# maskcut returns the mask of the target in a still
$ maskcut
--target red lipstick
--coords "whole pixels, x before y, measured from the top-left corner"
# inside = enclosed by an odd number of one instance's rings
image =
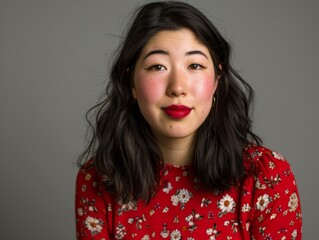
[[[162,109],[164,110],[164,111],[169,117],[177,119],[180,119],[186,117],[191,111],[193,109],[183,105],[171,105]]]

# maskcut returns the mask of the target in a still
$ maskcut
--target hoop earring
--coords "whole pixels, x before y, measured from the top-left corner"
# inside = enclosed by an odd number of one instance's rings
[[[216,98],[214,96],[213,98],[212,109],[214,107],[216,102]]]

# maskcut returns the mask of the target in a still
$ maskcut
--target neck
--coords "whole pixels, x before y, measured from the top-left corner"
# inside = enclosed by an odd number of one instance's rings
[[[195,139],[193,136],[192,138],[166,139],[157,139],[157,142],[160,149],[162,153],[164,159],[164,163],[179,166],[189,165],[192,163],[193,159],[194,147],[195,143]]]

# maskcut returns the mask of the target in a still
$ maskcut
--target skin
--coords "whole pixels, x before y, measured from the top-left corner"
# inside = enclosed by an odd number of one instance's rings
[[[205,120],[210,111],[212,106],[213,96],[218,84],[218,76],[215,75],[214,64],[210,54],[208,48],[197,39],[193,32],[187,29],[182,29],[173,31],[162,31],[153,36],[144,47],[134,69],[134,82],[132,92],[133,96],[137,101],[142,114],[150,126],[164,157],[164,162],[173,165],[186,165],[192,163],[193,150],[194,142],[197,130]],[[175,119],[167,115],[162,109],[173,104],[184,105],[192,109],[190,113],[185,117],[180,119]]]

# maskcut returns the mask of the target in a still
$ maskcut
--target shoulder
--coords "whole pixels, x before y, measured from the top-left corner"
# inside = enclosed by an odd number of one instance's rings
[[[253,190],[256,206],[256,210],[263,212],[267,207],[273,211],[277,208],[279,209],[283,209],[283,212],[300,212],[299,196],[297,186],[293,172],[289,163],[281,154],[261,146],[249,146],[245,151],[245,161],[250,163],[250,171],[248,174],[248,179],[252,180],[253,184]]]
[[[286,159],[279,153],[271,150],[262,146],[249,145],[244,149],[244,161],[247,172],[244,187],[249,186],[250,192],[249,199],[252,205],[253,213],[252,222],[253,220],[252,231],[252,235],[256,238],[268,236],[276,236],[276,239],[286,239],[287,236],[296,236],[301,237],[301,230],[302,220],[300,200],[296,183],[295,178],[290,165]],[[293,239],[301,239],[299,238],[290,238]]]
[[[289,197],[289,196],[293,197],[298,193],[297,186],[293,172],[291,167],[288,161],[279,153],[262,146],[255,146],[251,145],[246,148],[245,151],[244,159],[248,175],[248,179],[252,179],[255,196],[268,196],[272,199],[280,198],[284,198],[283,196]]]
[[[94,164],[94,161],[91,159],[81,166],[78,172],[76,179],[76,191],[77,195],[91,195],[91,197],[94,195],[101,195],[102,189],[103,181],[102,177],[98,173]]]
[[[77,235],[78,239],[105,239],[102,237],[106,237],[106,239],[110,239],[108,231],[108,224],[112,223],[112,216],[108,212],[109,203],[108,199],[109,195],[103,190],[102,185],[102,180],[99,175],[95,167],[93,160],[90,160],[81,167],[78,172],[76,182],[76,194],[75,199],[76,219],[76,223]]]
[[[254,175],[260,175],[264,176],[278,174],[291,174],[292,170],[290,165],[283,155],[278,152],[271,150],[263,146],[249,145],[244,150],[244,163],[248,171],[254,173]]]
[[[100,173],[97,169],[94,162],[94,159],[90,159],[90,160],[80,167],[76,179],[76,194],[83,197],[84,196],[94,198],[101,198],[101,197],[105,200],[111,200],[113,201],[114,196],[111,192],[107,191],[105,187],[105,183],[107,178],[105,175],[100,174]]]
[[[98,179],[97,171],[96,171],[93,160],[92,159],[88,161],[83,165],[80,168],[77,175],[77,183],[84,182],[88,182],[97,181]]]

